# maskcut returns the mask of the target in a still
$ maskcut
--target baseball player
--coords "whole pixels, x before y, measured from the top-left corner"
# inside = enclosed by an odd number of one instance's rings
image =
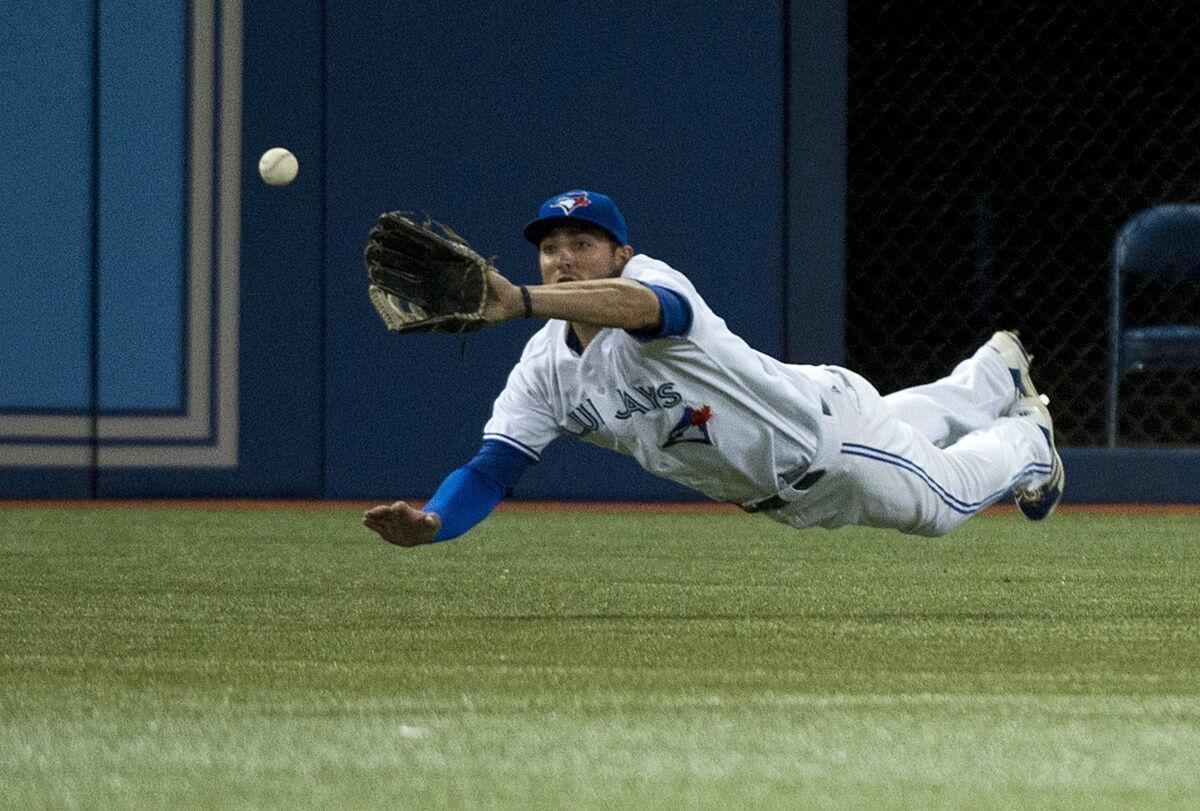
[[[753,349],[729,329],[682,273],[631,248],[625,221],[613,200],[601,193],[577,189],[549,198],[523,233],[537,248],[542,285],[518,286],[492,271],[484,315],[490,323],[523,316],[549,319],[530,339],[496,401],[477,456],[448,476],[422,510],[401,501],[367,510],[363,523],[393,544],[411,546],[458,537],[485,518],[556,437],[566,434],[634,457],[646,470],[793,527],[863,525],[927,536],[941,535],[1011,492],[1025,518],[1047,518],[1063,494],[1064,474],[1046,402],[1029,379],[1030,357],[1014,332],[999,332],[940,381],[882,396],[866,379],[843,367],[786,364]]]

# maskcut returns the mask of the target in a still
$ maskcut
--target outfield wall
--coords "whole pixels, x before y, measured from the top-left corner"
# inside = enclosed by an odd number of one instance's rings
[[[464,3],[433,16],[416,4],[297,1],[283,16],[266,0],[131,0],[120,5],[92,0],[6,4],[0,12],[0,46],[15,56],[5,77],[0,232],[6,244],[0,356],[0,496],[105,497],[208,496],[366,498],[421,497],[474,452],[492,400],[535,324],[514,323],[461,343],[451,336],[393,336],[382,329],[365,297],[361,250],[364,234],[381,210],[422,209],[453,225],[519,282],[536,279],[535,256],[518,232],[544,196],[577,185],[608,191],[623,205],[634,246],[687,272],[710,302],[754,347],[799,362],[837,362],[842,356],[844,187],[845,13],[838,1],[750,5],[680,2],[575,6],[544,0],[486,8]],[[517,491],[521,498],[653,500],[694,497],[614,455],[566,439],[554,445]],[[1188,451],[1123,459],[1135,470],[1170,472],[1166,487],[1114,478],[1110,456],[1085,449],[1068,457],[1075,500],[1177,500],[1187,496],[1197,457]],[[286,189],[267,188],[255,175],[258,154],[280,144],[296,152],[301,177]]]

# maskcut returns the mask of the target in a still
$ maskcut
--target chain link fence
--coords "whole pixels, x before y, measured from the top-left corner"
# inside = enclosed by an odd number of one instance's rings
[[[1145,207],[1164,202],[1200,201],[1200,82],[1200,3],[1189,0],[1134,2],[973,0],[849,1],[847,296],[847,362],[885,392],[937,378],[999,328],[1017,328],[1034,356],[1034,381],[1050,395],[1060,441],[1066,445],[1103,445],[1109,435],[1109,352],[1113,242],[1124,223]],[[1119,444],[1200,444],[1200,371],[1133,369],[1120,376]],[[1200,287],[1194,272],[1127,291],[1124,300],[1151,320],[1200,324]]]

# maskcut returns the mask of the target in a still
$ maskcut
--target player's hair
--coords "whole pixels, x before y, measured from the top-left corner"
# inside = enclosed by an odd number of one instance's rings
[[[542,240],[553,231],[563,230],[571,232],[583,232],[597,237],[610,243],[614,249],[621,247],[619,240],[605,228],[586,221],[556,223],[543,234],[538,242],[539,247]]]

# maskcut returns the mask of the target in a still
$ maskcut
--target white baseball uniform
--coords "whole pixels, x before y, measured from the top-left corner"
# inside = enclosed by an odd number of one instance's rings
[[[580,355],[567,345],[568,322],[552,319],[531,338],[495,404],[483,437],[507,443],[534,459],[562,433],[633,456],[648,471],[795,527],[861,524],[925,535],[943,534],[1018,485],[1035,487],[1047,481],[1052,452],[1037,426],[1029,419],[1001,416],[1016,400],[1012,376],[994,351],[984,346],[941,381],[882,397],[863,377],[840,367],[786,364],[750,348],[707,305],[687,278],[659,260],[636,254],[623,269],[622,277],[668,288],[687,298],[694,318],[686,335],[641,341],[621,329],[603,328]]]

